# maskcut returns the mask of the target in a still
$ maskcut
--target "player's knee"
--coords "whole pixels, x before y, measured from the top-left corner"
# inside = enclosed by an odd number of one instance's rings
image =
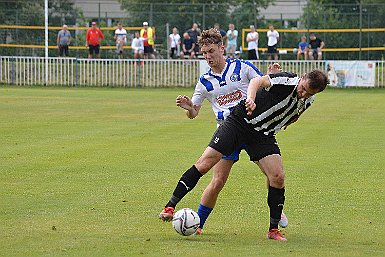
[[[196,163],[195,165],[199,172],[203,175],[207,173],[212,167],[214,165],[210,165],[210,162],[208,158],[201,157]]]
[[[282,188],[284,185],[285,175],[283,171],[282,172],[278,172],[273,174],[269,177],[270,183],[271,184],[278,188]]]
[[[213,190],[218,193],[222,190],[225,184],[225,180],[222,178],[215,178],[211,181],[211,185],[212,189]]]

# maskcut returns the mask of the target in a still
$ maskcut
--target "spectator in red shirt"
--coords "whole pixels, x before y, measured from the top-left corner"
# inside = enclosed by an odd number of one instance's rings
[[[100,29],[96,27],[96,22],[93,22],[91,23],[92,27],[88,29],[86,36],[86,47],[90,48],[89,49],[88,59],[92,59],[94,53],[98,59],[99,57],[100,59],[100,43],[103,38],[104,40],[104,36]]]
[[[141,29],[140,33],[140,37],[144,39],[144,55],[146,59],[153,59],[155,58],[154,53],[154,46],[155,36],[155,32],[150,26],[149,28],[148,22],[143,22],[143,29]]]

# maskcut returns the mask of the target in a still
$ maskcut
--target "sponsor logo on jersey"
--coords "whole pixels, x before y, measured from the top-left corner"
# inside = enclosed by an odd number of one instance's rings
[[[239,89],[235,91],[225,95],[218,96],[216,99],[219,105],[222,106],[228,103],[229,103],[237,101],[242,98],[242,93],[240,89]]]

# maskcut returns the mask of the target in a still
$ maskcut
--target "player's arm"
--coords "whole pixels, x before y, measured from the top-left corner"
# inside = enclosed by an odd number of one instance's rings
[[[246,110],[248,115],[251,115],[252,113],[255,109],[256,108],[255,99],[257,91],[261,88],[267,87],[271,86],[270,80],[268,75],[264,75],[266,76],[258,77],[251,79],[247,92],[247,98],[245,104]]]
[[[191,99],[187,96],[178,95],[176,99],[176,104],[177,106],[186,110],[186,114],[188,118],[192,119],[196,117],[199,113],[199,111],[201,107],[200,105],[194,105]]]

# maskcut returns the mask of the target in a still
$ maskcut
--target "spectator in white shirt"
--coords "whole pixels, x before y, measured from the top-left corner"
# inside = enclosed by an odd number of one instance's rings
[[[170,56],[173,59],[177,58],[179,56],[180,48],[181,38],[176,27],[174,27],[172,31],[172,34],[169,35]]]
[[[135,37],[132,41],[131,48],[133,49],[134,55],[134,59],[143,59],[144,47],[144,39],[140,37],[140,36],[139,32],[135,32]],[[142,61],[141,64],[143,64]]]
[[[248,43],[248,59],[251,60],[255,60],[259,59],[258,50],[258,44],[259,36],[258,32],[256,32],[255,28],[252,24],[250,27],[251,33],[250,31],[247,35],[246,40]]]
[[[118,23],[118,27],[115,31],[114,39],[116,40],[116,46],[117,50],[116,51],[120,59],[121,58],[123,57],[124,44],[127,42],[126,35],[127,37],[127,33],[125,29],[123,29],[122,24],[123,23]]]
[[[278,55],[277,44],[279,40],[279,33],[275,30],[273,25],[269,25],[269,29],[267,33],[268,41],[268,52],[267,50],[268,55],[268,59],[271,60],[271,56],[274,55],[274,60],[278,60]]]

